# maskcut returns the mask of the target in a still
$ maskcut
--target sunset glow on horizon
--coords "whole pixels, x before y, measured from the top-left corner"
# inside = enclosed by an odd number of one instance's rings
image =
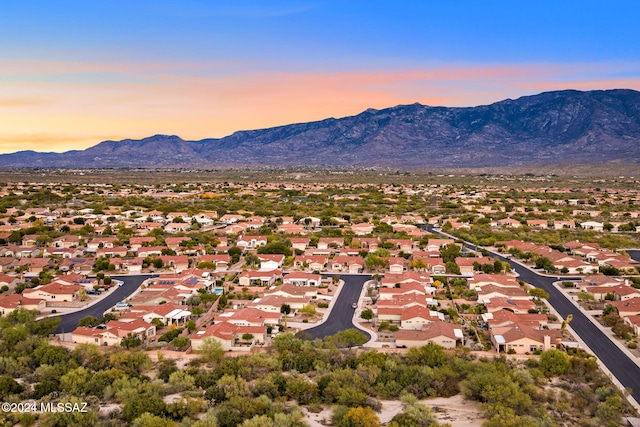
[[[383,2],[284,1],[272,3],[245,1],[226,6],[193,0],[184,2],[114,2],[92,5],[77,1],[48,2],[32,1],[4,6],[0,35],[17,42],[0,47],[0,154],[22,150],[61,151],[86,148],[107,139],[139,139],[156,134],[174,134],[189,140],[224,137],[238,130],[256,129],[358,114],[369,108],[377,109],[418,102],[430,106],[468,107],[560,89],[592,90],[622,88],[640,90],[640,57],[635,37],[640,32],[632,20],[635,2],[618,2],[604,9],[600,2],[581,2],[580,14],[559,24],[556,17],[571,6],[545,2],[527,7],[499,1],[488,11],[470,1],[452,2],[450,6],[408,2],[392,6]],[[548,21],[540,21],[547,3],[556,9]],[[608,22],[619,18],[614,27],[593,26],[594,21]]]

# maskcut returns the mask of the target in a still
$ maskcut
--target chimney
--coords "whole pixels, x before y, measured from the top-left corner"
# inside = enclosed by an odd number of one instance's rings
[[[544,335],[543,342],[543,351],[549,350],[551,347],[551,337],[548,335]]]

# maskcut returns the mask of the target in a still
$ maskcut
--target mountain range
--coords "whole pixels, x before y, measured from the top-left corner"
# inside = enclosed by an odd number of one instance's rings
[[[177,136],[157,135],[139,140],[105,141],[87,149],[56,153],[43,153],[28,151],[0,155],[0,167],[125,168],[198,168],[282,166],[343,166],[434,167],[485,167],[565,163],[584,163],[593,164],[611,162],[639,163],[640,159],[640,92],[626,89],[581,92],[569,90],[549,92],[473,107],[433,107],[419,104],[403,105],[379,110],[369,109],[355,116],[288,125],[265,129],[236,132],[224,138],[195,141],[184,140]]]

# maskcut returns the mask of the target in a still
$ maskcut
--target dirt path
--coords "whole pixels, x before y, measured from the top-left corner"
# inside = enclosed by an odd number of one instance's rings
[[[462,395],[457,395],[449,398],[438,398],[421,400],[420,402],[430,407],[434,415],[440,423],[448,423],[453,427],[480,427],[485,420],[482,412],[476,402],[466,400]],[[403,407],[401,401],[381,401],[382,408],[378,415],[382,425],[388,424],[395,415],[401,412]],[[312,427],[323,427],[329,424],[332,414],[331,408],[327,408],[319,413],[312,413],[305,409],[302,410],[305,414],[305,421]],[[327,424],[322,424],[324,419]]]

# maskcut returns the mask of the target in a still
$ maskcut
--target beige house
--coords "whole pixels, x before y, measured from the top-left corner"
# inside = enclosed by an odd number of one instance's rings
[[[189,308],[182,305],[169,302],[159,305],[136,305],[130,308],[130,311],[121,315],[119,320],[130,321],[140,318],[149,323],[150,323],[155,319],[159,319],[165,325],[175,324],[177,326],[183,325],[191,318],[191,312],[184,308]]]
[[[311,286],[315,287],[320,285],[322,277],[320,274],[312,274],[301,272],[294,272],[286,275],[283,279],[283,284],[289,284],[297,286]]]
[[[439,251],[440,248],[445,246],[449,244],[453,244],[455,243],[454,239],[429,239],[429,240],[425,248],[426,251]]]
[[[300,286],[289,283],[285,283],[285,284],[271,288],[271,289],[265,292],[264,296],[277,295],[275,296],[302,298],[300,297],[309,298],[316,298],[318,294],[316,286]]]
[[[305,297],[294,297],[275,295],[268,295],[261,298],[255,299],[250,304],[251,307],[268,312],[280,312],[281,307],[285,304],[289,305],[292,311],[296,311],[301,309],[306,305],[310,303],[311,298]]]
[[[424,325],[421,330],[404,330],[398,331],[395,335],[396,343],[396,347],[420,347],[431,343],[439,345],[447,349],[455,348],[456,345],[463,344],[464,340],[463,330],[460,326],[438,320]]]
[[[272,271],[248,271],[242,272],[239,276],[238,282],[240,286],[245,287],[253,285],[262,286],[270,286],[274,284],[276,280],[282,276],[281,270],[274,270]]]
[[[208,261],[214,263],[216,266],[216,271],[227,271],[229,264],[232,260],[228,254],[219,254],[215,255],[203,255],[198,258],[202,262]]]
[[[280,312],[275,313],[271,312],[267,312],[250,307],[231,310],[226,310],[222,313],[217,315],[214,319],[218,322],[222,321],[234,324],[238,326],[245,326],[260,327],[269,325],[274,326],[281,322],[282,316]]]
[[[460,274],[465,275],[474,275],[474,264],[477,263],[481,265],[484,264],[494,263],[494,260],[488,257],[458,257],[455,261],[458,266],[460,270]]]
[[[354,273],[360,273],[364,266],[364,262],[361,256],[349,256],[339,255],[334,258],[331,262],[331,270],[336,271]]]
[[[618,310],[620,316],[624,318],[625,317],[632,316],[640,314],[640,298],[636,297],[623,301],[611,301],[610,303],[615,306]]]
[[[258,258],[260,262],[260,269],[263,270],[269,271],[277,269],[282,268],[285,256],[281,254],[259,254]]]
[[[511,351],[520,354],[530,353],[537,350],[544,351],[552,348],[556,348],[561,341],[562,337],[562,332],[558,330],[542,330],[519,324],[508,325],[510,326],[491,328],[491,339],[495,349],[499,352],[507,352]]]
[[[628,316],[624,317],[624,322],[628,325],[632,327],[635,335],[639,337],[640,331],[640,315],[631,315],[633,316]]]
[[[301,255],[295,257],[293,264],[294,267],[306,270],[307,271],[320,271],[324,269],[328,262],[328,257],[321,255]]]
[[[51,246],[58,248],[70,248],[75,246],[79,246],[80,242],[80,237],[73,235],[64,235],[54,239]]]
[[[444,315],[441,313],[422,306],[413,306],[403,310],[400,319],[400,328],[404,330],[421,330],[423,326],[438,320],[444,320]]]
[[[266,327],[262,326],[242,326],[224,321],[212,325],[203,331],[198,331],[190,336],[192,351],[199,351],[207,338],[212,338],[219,342],[225,351],[238,350],[250,351],[254,345],[264,343],[266,335]],[[250,340],[243,340],[244,334],[252,335]]]
[[[136,319],[129,322],[111,321],[102,327],[77,327],[71,334],[73,343],[88,343],[103,346],[119,346],[123,338],[130,336],[137,337],[143,342],[151,342],[155,340],[156,330],[155,326],[140,319]]]
[[[424,285],[418,282],[410,281],[412,282],[403,282],[397,287],[382,287],[378,289],[379,295],[379,300],[389,300],[404,295],[416,294],[417,295],[431,295],[434,289],[435,288],[428,288]]]
[[[245,235],[240,237],[236,243],[237,246],[243,249],[254,249],[267,244],[267,236],[253,236]]]
[[[407,263],[406,259],[401,257],[388,257],[384,259],[388,264],[389,274],[401,274],[405,271]]]
[[[25,289],[22,295],[30,299],[41,299],[50,302],[70,302],[78,299],[80,290],[83,286],[72,284],[73,285],[63,284],[56,282],[52,282],[52,283],[31,289]]]
[[[478,301],[481,302],[485,302],[495,298],[507,298],[513,300],[527,300],[531,299],[528,293],[523,289],[519,287],[502,287],[489,284],[491,285],[485,285],[477,289]]]
[[[41,312],[46,306],[45,300],[41,299],[31,299],[23,296],[19,294],[12,294],[0,298],[0,315],[5,316],[9,314],[15,310],[21,308],[28,310],[36,310]]]

